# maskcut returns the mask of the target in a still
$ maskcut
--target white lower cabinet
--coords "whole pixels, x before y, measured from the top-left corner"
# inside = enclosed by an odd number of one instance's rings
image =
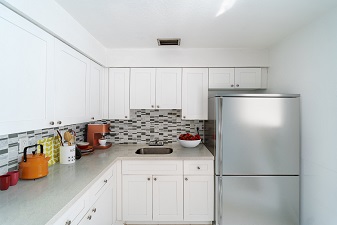
[[[188,176],[184,176],[184,221],[212,221],[214,217],[213,215],[214,205],[214,176],[190,176],[186,175]]]
[[[183,221],[183,176],[153,176],[153,221]]]
[[[123,194],[122,193],[123,199],[123,205],[122,209],[123,213],[123,221],[152,221],[152,175],[125,175],[121,178],[123,179],[123,184],[122,188]]]
[[[158,160],[154,161],[128,160],[123,160],[122,165],[122,211],[123,216],[122,220],[128,223],[147,222],[151,223],[158,222],[160,223],[165,222],[203,222],[207,223],[213,221],[214,199],[214,191],[213,160],[187,160],[184,162],[181,160]]]
[[[61,215],[55,222],[48,222],[47,225],[51,224],[56,225],[84,224],[105,225],[112,225],[115,219],[114,206],[114,201],[113,194],[115,190],[116,185],[113,178],[113,166],[106,171],[85,193],[65,211]]]
[[[183,221],[183,178],[182,176],[138,175],[123,175],[123,221]]]
[[[79,224],[82,225],[112,225],[113,223],[113,184],[110,182],[107,187],[94,204],[82,219]]]

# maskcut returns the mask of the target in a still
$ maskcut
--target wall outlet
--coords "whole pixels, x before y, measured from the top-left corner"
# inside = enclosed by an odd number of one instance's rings
[[[24,137],[20,138],[18,142],[19,144],[19,151],[21,154],[24,150],[24,148],[28,146],[28,137]]]

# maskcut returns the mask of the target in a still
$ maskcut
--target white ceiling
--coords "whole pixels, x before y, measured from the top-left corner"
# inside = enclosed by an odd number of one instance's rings
[[[237,0],[233,7],[221,14],[222,5],[231,0],[55,0],[100,42],[107,48],[168,48],[157,46],[157,38],[181,38],[181,46],[176,48],[266,48],[333,8],[337,6],[337,0]]]

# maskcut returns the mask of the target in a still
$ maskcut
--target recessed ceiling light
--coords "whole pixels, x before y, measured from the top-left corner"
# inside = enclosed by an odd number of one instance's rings
[[[159,39],[159,38],[157,39],[158,45],[159,46],[168,46],[170,45],[173,46],[171,45],[176,46],[180,46],[180,43],[181,39],[179,38],[171,38]]]

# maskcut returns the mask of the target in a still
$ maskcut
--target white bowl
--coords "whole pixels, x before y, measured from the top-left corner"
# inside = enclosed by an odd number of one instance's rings
[[[99,139],[98,141],[100,145],[106,145],[107,140],[105,139]]]
[[[197,146],[198,146],[201,141],[202,140],[182,140],[178,139],[178,143],[179,142],[181,146],[188,148],[193,148]]]

